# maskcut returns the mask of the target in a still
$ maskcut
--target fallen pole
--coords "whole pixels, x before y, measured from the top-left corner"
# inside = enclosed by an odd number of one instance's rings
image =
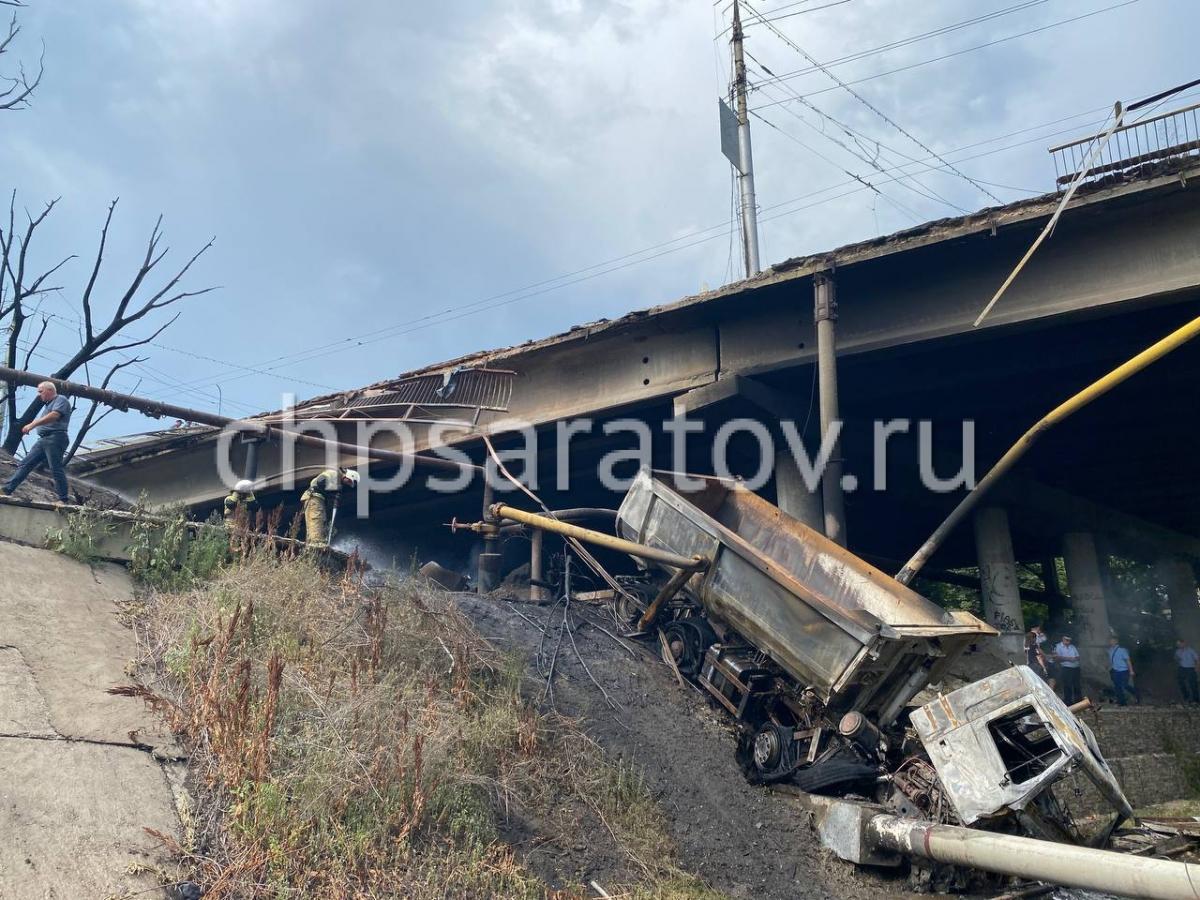
[[[498,503],[490,507],[492,515],[496,518],[510,519],[530,526],[631,555],[636,557],[693,573],[708,566],[709,562],[704,556],[686,557],[663,550],[636,543],[625,539],[562,522],[550,517],[529,512]]]
[[[15,385],[36,386],[43,382],[53,383],[60,394],[88,399],[122,411],[134,410],[154,418],[168,417],[219,428],[233,428],[239,432],[252,434],[267,439],[281,439],[285,435],[299,444],[323,448],[331,445],[341,453],[404,465],[410,462],[415,466],[457,472],[465,470],[482,471],[481,467],[444,458],[392,451],[325,439],[318,436],[268,425],[250,419],[234,419],[203,411],[143,398],[7,367],[0,365],[0,381]]]
[[[1055,408],[1026,431],[960,502],[894,577],[902,584],[909,584],[950,534],[996,484],[1028,451],[1041,435],[1055,425],[1200,334],[1200,317],[1197,317],[1141,352],[1094,382]]]
[[[1122,896],[1155,900],[1197,900],[1200,896],[1200,866],[1167,860],[1154,859],[1009,835],[939,824],[881,814],[870,821],[867,828],[868,841],[878,847],[939,862]]]

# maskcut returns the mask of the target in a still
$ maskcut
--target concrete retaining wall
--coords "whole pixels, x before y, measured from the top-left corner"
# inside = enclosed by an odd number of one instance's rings
[[[48,531],[65,527],[68,515],[79,511],[79,507],[0,497],[0,539],[39,548],[46,547]],[[104,517],[105,527],[94,532],[93,537],[97,558],[124,563],[130,561],[129,548],[134,517],[113,511],[96,514]]]
[[[1200,766],[1200,710],[1194,706],[1104,708],[1098,714],[1084,713],[1083,719],[1094,732],[1106,759],[1135,809],[1162,802],[1194,796],[1198,786],[1190,782],[1187,771],[1189,758],[1193,768]],[[1060,785],[1059,795],[1078,816],[1105,812],[1108,808],[1087,779],[1077,775]]]

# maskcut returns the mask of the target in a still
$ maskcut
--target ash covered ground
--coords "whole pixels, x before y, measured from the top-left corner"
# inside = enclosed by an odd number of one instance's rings
[[[647,784],[667,816],[684,867],[730,897],[760,900],[910,897],[905,877],[884,871],[878,876],[858,871],[821,848],[809,825],[807,813],[792,799],[746,783],[734,759],[735,737],[728,720],[693,686],[680,687],[670,669],[644,645],[618,641],[603,631],[615,632],[616,626],[603,605],[573,601],[571,607],[575,647],[564,633],[554,665],[553,696],[544,699],[559,712],[581,720],[586,730],[612,758],[626,760],[645,773]],[[487,597],[457,593],[456,600],[488,640],[526,662],[528,691],[534,701],[543,697],[547,664],[558,638],[563,608],[501,599],[503,592]],[[539,851],[535,833],[508,835],[532,866],[547,878],[570,877],[602,884],[619,870],[599,840],[595,846],[578,844],[567,854]],[[605,691],[618,708],[609,706]]]

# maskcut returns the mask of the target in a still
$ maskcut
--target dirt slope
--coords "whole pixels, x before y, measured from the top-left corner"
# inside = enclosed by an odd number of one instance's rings
[[[647,782],[670,817],[670,830],[679,844],[683,865],[732,898],[779,900],[799,898],[875,898],[908,896],[903,879],[862,874],[820,848],[802,810],[789,798],[747,785],[735,763],[733,732],[706,699],[691,687],[680,687],[667,667],[640,646],[633,655],[597,627],[614,628],[597,607],[574,602],[572,609],[578,657],[566,634],[559,648],[553,685],[553,703],[560,712],[581,718],[589,734],[610,754],[631,761],[646,772]],[[521,657],[528,666],[529,690],[535,698],[541,696],[545,685],[537,661],[540,646],[544,670],[557,639],[563,608],[557,610],[461,594],[457,600],[486,638]],[[605,859],[579,845],[570,859],[538,859],[536,848],[522,847],[530,861],[547,872],[579,873],[604,885]],[[597,681],[620,708],[611,708],[580,662],[581,657]],[[541,629],[549,615],[550,627],[544,641]]]

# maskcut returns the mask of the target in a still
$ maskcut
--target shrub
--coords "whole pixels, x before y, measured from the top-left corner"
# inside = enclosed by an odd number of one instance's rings
[[[47,547],[79,561],[90,564],[100,559],[98,541],[114,532],[114,526],[110,518],[96,508],[86,505],[67,513],[61,527],[48,529],[46,537]]]

